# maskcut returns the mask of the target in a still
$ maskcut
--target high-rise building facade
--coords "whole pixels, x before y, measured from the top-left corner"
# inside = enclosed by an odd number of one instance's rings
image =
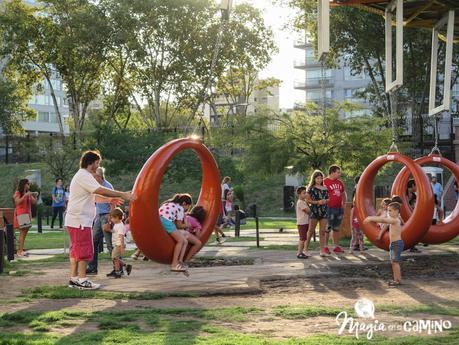
[[[304,50],[304,58],[293,62],[296,69],[303,70],[305,74],[304,79],[295,81],[294,88],[305,91],[305,102],[311,102],[324,103],[329,106],[333,101],[343,102],[348,101],[362,105],[363,111],[354,112],[352,115],[357,115],[363,112],[368,112],[368,105],[363,98],[359,97],[359,92],[363,91],[371,81],[369,77],[363,71],[358,74],[352,73],[350,68],[340,63],[337,68],[330,69],[325,66],[315,58],[314,48],[310,43],[305,41],[295,41],[295,47]]]

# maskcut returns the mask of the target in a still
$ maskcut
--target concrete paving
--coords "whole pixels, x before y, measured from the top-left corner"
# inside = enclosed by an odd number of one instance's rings
[[[332,265],[362,265],[370,263],[389,263],[389,257],[388,253],[377,248],[372,248],[359,255],[344,254],[327,257],[320,257],[318,251],[311,252],[312,256],[305,260],[297,260],[295,251],[260,249],[255,249],[255,241],[237,242],[227,242],[220,245],[213,243],[206,245],[197,256],[213,256],[247,258],[254,258],[255,265],[222,266],[190,268],[190,276],[186,277],[180,273],[173,273],[169,271],[169,266],[151,262],[128,260],[133,266],[132,275],[119,279],[112,279],[105,276],[112,268],[111,263],[107,260],[100,262],[98,275],[91,277],[94,281],[102,284],[102,290],[125,292],[143,291],[160,292],[196,292],[200,294],[241,293],[260,292],[260,281],[281,277],[312,276],[318,274],[326,274]],[[11,295],[8,287],[7,280],[26,287],[49,285],[66,285],[69,273],[68,264],[64,263],[60,266],[53,263],[48,267],[44,266],[39,268],[39,274],[20,277],[2,275],[0,279],[0,294],[5,293]],[[282,233],[265,230],[261,232],[264,240],[260,243],[264,246],[284,244],[293,245],[297,244],[297,235],[293,230]],[[414,257],[436,254],[459,253],[459,245],[455,243],[450,243],[435,246],[421,247],[422,252],[418,254],[404,253],[404,256]],[[64,252],[63,249],[51,249],[29,250],[30,257],[26,259],[32,261]],[[254,236],[254,231],[243,231],[243,236]],[[129,243],[127,249],[132,249],[135,244]]]

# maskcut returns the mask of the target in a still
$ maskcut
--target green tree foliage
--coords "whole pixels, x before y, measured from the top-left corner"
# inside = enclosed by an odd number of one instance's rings
[[[22,132],[22,128],[20,121],[26,120],[33,117],[36,113],[28,107],[28,100],[30,96],[30,88],[12,81],[6,78],[0,76],[0,129],[1,127],[6,134],[18,134]]]
[[[62,119],[55,94],[53,83],[51,81],[55,76],[55,72],[50,64],[51,55],[53,52],[53,45],[51,40],[53,27],[51,20],[45,16],[39,15],[40,7],[31,7],[18,0],[12,0],[3,4],[0,13],[0,33],[1,41],[0,52],[1,56],[5,58],[5,65],[3,73],[7,74],[11,73],[20,76],[21,79],[25,81],[24,86],[30,88],[34,87],[37,92],[42,91],[40,82],[43,78],[49,87],[61,134],[65,133]]]
[[[54,66],[65,83],[69,104],[69,110],[73,120],[73,128],[78,135],[83,129],[89,104],[100,94],[102,77],[105,65],[110,35],[110,30],[104,13],[96,4],[88,0],[42,0],[43,10],[53,24],[52,36],[47,39],[52,43],[53,51],[49,63]]]
[[[227,151],[233,149],[237,155],[241,157],[246,173],[254,173],[267,175],[282,172],[286,166],[292,165],[297,172],[308,172],[312,169],[326,169],[330,164],[337,163],[350,173],[354,174],[360,172],[378,155],[387,152],[390,145],[390,131],[383,126],[383,120],[370,116],[364,116],[352,117],[357,107],[349,103],[338,104],[326,109],[325,115],[315,103],[307,104],[305,111],[298,111],[292,114],[276,114],[269,112],[235,119],[235,128],[215,129],[212,138],[212,143],[221,150]]]
[[[31,6],[24,4],[19,0],[13,0],[5,2],[0,16],[1,32],[3,44],[2,55],[7,57],[7,66],[23,74],[32,82],[36,83],[44,78],[50,89],[61,133],[63,134],[63,125],[53,86],[50,80],[58,74],[65,83],[74,129],[79,133],[83,128],[88,104],[99,94],[100,78],[104,61],[104,55],[107,32],[102,13],[88,1],[78,1],[74,0],[60,1],[56,0],[42,1],[36,6]]]
[[[81,152],[74,145],[72,140],[68,137],[59,142],[51,140],[53,138],[42,137],[38,144],[41,163],[42,162],[46,164],[50,173],[52,174],[53,178],[61,178],[65,181],[69,181],[73,175],[79,168],[78,164]]]
[[[225,68],[222,74],[218,79],[215,93],[210,105],[214,105],[216,97],[223,95],[226,99],[227,103],[234,104],[247,104],[250,97],[255,90],[264,90],[271,86],[280,86],[280,80],[274,78],[270,78],[262,80],[258,80],[258,72],[267,66],[270,61],[272,56],[278,51],[274,41],[272,30],[265,25],[263,17],[259,10],[247,4],[241,4],[232,11],[230,20],[226,25],[226,29],[223,38],[222,60],[225,64]],[[247,105],[235,108],[239,114],[247,114]],[[229,112],[235,109],[230,108]]]

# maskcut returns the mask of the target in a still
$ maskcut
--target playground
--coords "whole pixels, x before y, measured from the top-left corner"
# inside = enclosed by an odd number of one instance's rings
[[[367,343],[367,331],[359,331],[359,340],[346,328],[346,337],[337,336],[336,316],[343,311],[352,312],[357,299],[366,298],[375,304],[375,319],[387,326],[385,331],[375,332],[371,343],[382,344],[454,344],[458,337],[457,332],[422,329],[418,331],[388,328],[419,320],[449,320],[454,326],[459,320],[459,308],[457,291],[459,248],[458,241],[422,248],[422,253],[404,254],[404,285],[397,289],[388,289],[385,282],[390,274],[387,252],[374,247],[358,255],[344,254],[323,258],[315,254],[307,260],[298,261],[288,247],[295,247],[297,236],[296,230],[261,229],[260,249],[255,247],[253,230],[242,230],[241,241],[233,242],[229,240],[221,245],[212,240],[198,255],[189,277],[168,271],[168,266],[155,263],[131,260],[134,268],[130,277],[117,280],[107,278],[102,273],[96,277],[103,287],[95,291],[70,290],[61,283],[67,274],[66,259],[62,253],[52,257],[53,249],[31,249],[29,258],[11,265],[9,275],[0,277],[0,292],[3,297],[0,307],[2,340],[12,339],[11,331],[17,341],[39,344],[57,341],[64,344],[82,343],[95,344],[117,340],[134,344],[146,341],[169,343],[242,344],[346,344]],[[112,262],[106,258],[101,261],[100,272],[109,272]]]
[[[73,69],[65,64],[72,50],[42,55],[43,44],[31,45],[26,36],[34,28],[47,28],[30,36],[41,44],[59,30],[49,30],[63,21],[46,21],[37,9],[9,2],[0,16],[0,22],[11,24],[20,21],[26,29],[21,36],[15,33],[24,28],[0,29],[6,52],[12,56],[6,67],[24,77],[37,67],[36,79],[52,65],[60,73],[71,97],[72,136],[65,135],[63,121],[58,113],[60,136],[18,138],[26,143],[10,146],[8,130],[19,124],[9,119],[5,138],[6,165],[11,151],[25,161],[15,179],[14,196],[1,199],[9,207],[0,208],[0,344],[175,344],[228,345],[405,344],[405,345],[459,344],[459,143],[455,140],[451,100],[454,43],[458,42],[457,5],[448,0],[429,1],[340,0],[294,1],[289,5],[306,11],[295,19],[315,18],[301,29],[316,30],[317,52],[312,63],[321,68],[320,99],[296,113],[247,115],[248,103],[230,103],[225,126],[217,124],[217,87],[234,89],[233,72],[242,80],[245,72],[256,79],[275,49],[260,13],[244,4],[233,12],[239,22],[231,22],[232,1],[220,4],[185,2],[183,4],[165,2],[163,7],[118,1],[72,4],[67,10],[49,2],[50,19],[59,18],[66,10],[73,30],[89,14],[88,30],[73,38],[81,47],[91,48],[82,55],[95,53],[74,66],[83,69],[90,65],[94,80],[106,84],[104,107],[94,111],[91,124],[84,127],[86,111],[99,92],[84,79],[76,89]],[[349,9],[365,11],[365,15],[353,12],[364,27],[368,19],[384,33],[385,61],[367,57],[365,69],[377,64],[381,74],[373,78],[372,100],[375,114],[355,116],[357,108],[348,103],[328,105],[324,69],[336,52],[329,42],[337,37]],[[265,201],[245,203],[243,185],[233,185],[230,171],[242,180],[255,172],[261,186],[267,175],[285,174],[282,216],[260,213]],[[432,50],[430,59],[425,63],[425,79],[407,73],[413,80],[405,80],[404,49],[415,49],[418,37],[411,30],[423,29],[424,40]],[[55,184],[42,195],[41,173],[27,164],[45,161]],[[247,42],[234,42],[253,33],[258,42],[251,55],[240,59],[243,66],[226,68],[249,49]],[[403,118],[409,111],[413,120],[420,87],[424,89],[419,114],[425,124],[406,126]],[[446,151],[439,127],[444,118],[450,117],[449,147]],[[155,62],[170,59],[178,69],[172,72]],[[213,106],[214,118],[204,119],[205,103]],[[115,187],[105,179],[105,168],[119,182]],[[27,96],[34,79],[19,85]],[[416,44],[404,44],[404,31]],[[158,60],[152,56],[169,44]],[[329,7],[345,9],[334,16]],[[278,81],[266,80],[252,90]],[[48,73],[44,74],[52,90],[53,84]],[[432,40],[425,40],[425,32],[432,32]],[[278,203],[281,194],[270,191]],[[11,37],[26,40],[17,45]],[[245,113],[233,109],[244,105]]]

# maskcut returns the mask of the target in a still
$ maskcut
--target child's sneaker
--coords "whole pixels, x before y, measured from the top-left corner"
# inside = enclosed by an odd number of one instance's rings
[[[117,271],[113,270],[105,276],[110,277],[114,277],[116,273],[116,272]]]
[[[128,276],[129,276],[132,270],[132,265],[128,264],[127,266],[126,264],[126,272]]]
[[[222,244],[223,243],[220,237],[218,237],[217,239],[216,237],[216,241],[218,244]]]
[[[344,253],[344,251],[340,246],[336,246],[333,251],[335,254],[339,254]]]
[[[325,253],[328,257],[331,253],[328,247],[325,247],[324,250],[324,255]]]
[[[114,276],[114,278],[118,279],[122,277],[121,271],[115,271]]]
[[[87,279],[83,281],[78,281],[78,288],[82,290],[94,290],[99,289],[101,285],[93,282]]]

